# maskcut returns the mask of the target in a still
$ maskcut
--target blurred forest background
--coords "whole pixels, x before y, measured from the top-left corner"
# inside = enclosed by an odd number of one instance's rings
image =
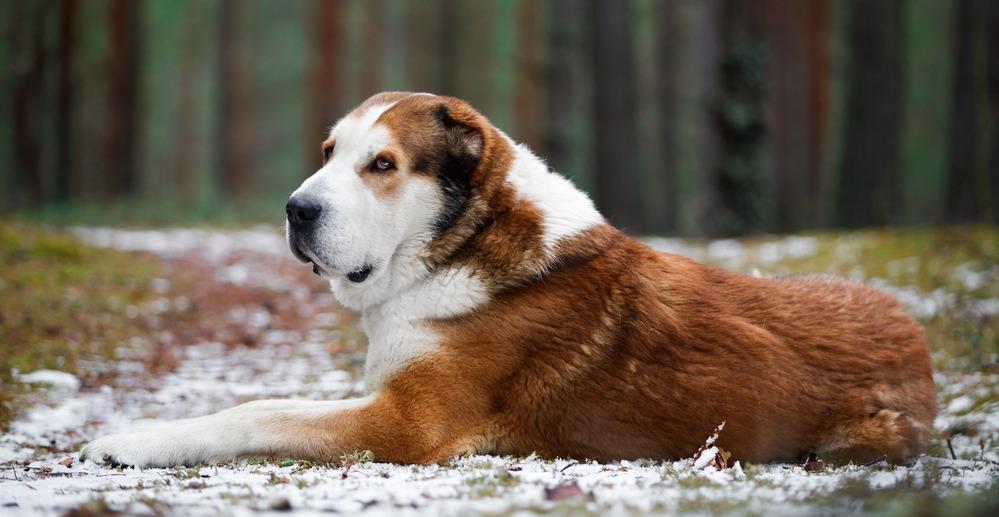
[[[555,168],[592,193],[601,209],[616,223],[635,233],[715,236],[823,228],[998,221],[999,212],[999,2],[994,0],[227,0],[0,0],[0,65],[6,72],[0,92],[0,211],[51,221],[176,222],[239,220],[282,221],[285,197],[319,165],[323,133],[346,110],[380,90],[426,91],[464,97],[515,139],[528,143]]]

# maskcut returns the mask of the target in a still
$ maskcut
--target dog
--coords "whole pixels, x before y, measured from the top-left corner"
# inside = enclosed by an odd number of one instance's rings
[[[766,279],[741,275],[654,250],[618,231],[603,218],[589,198],[522,145],[516,144],[462,99],[426,94],[391,92],[373,96],[335,124],[323,146],[323,166],[297,189],[287,203],[287,240],[293,254],[329,282],[336,300],[358,313],[369,341],[365,377],[369,395],[349,401],[261,400],[209,415],[99,438],[83,448],[82,459],[142,467],[204,464],[263,454],[330,462],[351,451],[370,450],[379,461],[426,464],[465,454],[537,455],[601,460],[690,458],[719,423],[727,422],[717,444],[745,462],[797,461],[813,452],[831,462],[906,461],[926,449],[936,411],[931,362],[923,331],[893,297],[872,288],[829,277]]]

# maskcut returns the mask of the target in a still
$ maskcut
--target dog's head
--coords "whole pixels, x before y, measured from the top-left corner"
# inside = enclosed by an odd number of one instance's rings
[[[357,310],[392,294],[423,273],[428,244],[459,223],[470,203],[477,170],[491,135],[488,122],[463,100],[426,94],[382,93],[369,99],[334,125],[323,145],[323,165],[294,192],[287,204],[287,239],[293,252],[301,261],[314,263],[314,271],[330,280],[335,295],[346,305]]]

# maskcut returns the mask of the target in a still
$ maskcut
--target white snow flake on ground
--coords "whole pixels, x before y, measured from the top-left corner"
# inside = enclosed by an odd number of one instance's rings
[[[646,460],[606,463],[486,456],[461,457],[443,465],[405,466],[363,461],[348,466],[319,466],[277,458],[194,468],[116,469],[75,462],[75,450],[88,440],[141,423],[201,415],[257,398],[339,399],[361,395],[363,386],[354,355],[330,353],[329,343],[341,336],[324,329],[340,323],[338,314],[326,312],[313,319],[314,329],[270,329],[268,314],[245,311],[231,318],[261,330],[263,338],[253,347],[228,348],[220,343],[194,343],[183,347],[179,365],[169,374],[151,378],[137,358],[124,357],[116,366],[121,372],[114,385],[79,391],[79,381],[64,372],[44,371],[21,374],[21,381],[50,385],[37,405],[14,424],[10,433],[0,438],[0,514],[58,514],[82,506],[146,514],[207,515],[289,510],[387,515],[445,515],[539,513],[622,515],[645,513],[760,513],[770,515],[798,515],[811,512],[852,513],[879,494],[918,491],[938,496],[996,491],[999,463],[995,447],[962,435],[951,440],[958,459],[926,456],[909,466],[870,465],[808,471],[800,465],[736,465],[721,470],[709,465],[719,451],[706,428],[707,450],[696,459],[667,462]],[[216,282],[275,284],[283,280],[259,269],[253,256],[286,254],[280,234],[267,227],[237,232],[198,230],[129,231],[104,229],[77,229],[76,234],[93,244],[154,253],[168,260],[186,253],[204,254],[205,260],[219,265]],[[999,374],[937,372],[942,401],[937,430],[974,428],[977,436],[990,437],[999,432]],[[700,258],[745,266],[751,253],[758,264],[776,263],[786,257],[806,257],[818,252],[814,238],[790,237],[749,250],[738,241],[716,241],[704,247],[678,240],[656,239],[654,245]],[[911,299],[895,290],[916,312],[935,294],[917,293]],[[155,292],[168,292],[170,282],[163,278],[153,284]],[[961,271],[968,284],[980,282],[974,271]]]

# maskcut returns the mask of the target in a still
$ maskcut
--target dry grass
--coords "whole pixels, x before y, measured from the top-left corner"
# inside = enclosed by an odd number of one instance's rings
[[[66,233],[18,224],[0,222],[0,430],[4,430],[22,405],[27,388],[15,380],[15,371],[28,372],[40,369],[54,369],[72,373],[82,380],[85,386],[106,382],[104,371],[87,368],[88,363],[101,359],[114,359],[119,348],[131,338],[148,330],[145,321],[127,317],[129,306],[136,307],[154,298],[149,285],[160,272],[161,266],[156,259],[85,246]]]

